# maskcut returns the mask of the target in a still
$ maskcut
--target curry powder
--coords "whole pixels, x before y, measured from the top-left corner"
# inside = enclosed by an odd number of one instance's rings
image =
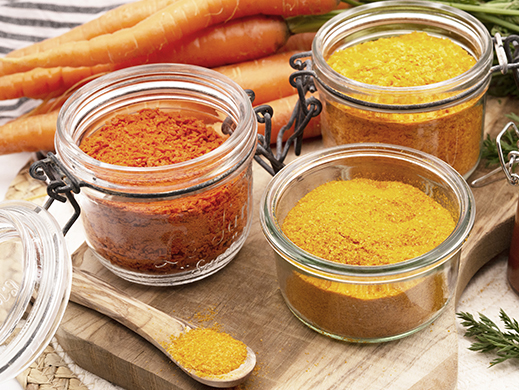
[[[412,148],[431,154],[445,161],[463,175],[470,173],[479,160],[483,128],[484,94],[448,107],[416,112],[396,111],[392,112],[347,105],[334,101],[326,102],[321,116],[323,139],[326,146],[359,142],[375,142],[395,144]],[[421,31],[388,38],[384,38],[352,46],[333,53],[327,61],[332,68],[346,78],[374,86],[397,88],[406,88],[429,85],[453,79],[470,69],[477,62],[470,54],[449,39],[433,37]],[[406,105],[432,103],[451,97],[457,92],[432,92],[426,95],[410,90],[405,93],[383,91],[379,92],[369,91],[365,94],[353,95],[364,102],[391,105]]]
[[[450,212],[420,190],[408,184],[395,181],[380,181],[358,178],[345,181],[339,180],[326,183],[313,190],[300,200],[288,214],[283,223],[282,229],[285,235],[300,248],[314,255],[334,262],[359,266],[377,266],[397,263],[422,255],[445,241],[456,225]],[[278,272],[281,288],[290,307],[303,321],[320,331],[347,339],[374,339],[391,337],[411,331],[435,316],[448,300],[448,274],[434,270],[419,277],[393,282],[377,279],[376,283],[328,280],[292,268],[284,262],[278,265]]]
[[[101,198],[92,196],[92,201],[84,203],[82,217],[88,242],[96,252],[113,265],[129,271],[152,274],[172,274],[188,271],[200,271],[217,265],[219,256],[225,253],[243,232],[247,224],[248,202],[251,189],[251,174],[250,169],[218,185],[214,185],[203,191],[194,191],[184,196],[155,199],[140,199],[108,196]],[[151,167],[173,165],[204,155],[224,143],[227,136],[218,133],[199,119],[158,109],[143,109],[135,113],[118,115],[95,132],[82,140],[80,148],[92,157],[110,164],[135,167]],[[199,172],[187,172],[185,177],[165,177],[157,184],[183,182]],[[146,175],[134,178],[146,186]],[[84,193],[88,198],[90,189],[84,189]],[[111,177],[112,183],[122,179]],[[150,183],[150,191],[154,189]]]
[[[210,328],[196,328],[183,333],[177,337],[172,337],[170,344],[165,346],[166,349],[171,356],[184,367],[195,372],[198,376],[205,377],[212,377],[228,373],[238,368],[245,362],[247,355],[247,348],[245,344],[226,333],[217,331]]]

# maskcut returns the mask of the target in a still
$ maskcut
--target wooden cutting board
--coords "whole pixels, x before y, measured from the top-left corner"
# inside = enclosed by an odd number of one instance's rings
[[[157,288],[134,285],[115,276],[98,264],[89,249],[83,246],[73,255],[74,265],[91,272],[129,294],[163,311],[204,326],[220,324],[222,330],[245,342],[257,353],[258,367],[241,389],[455,389],[457,381],[458,337],[456,330],[455,301],[451,301],[445,313],[425,330],[401,340],[382,344],[351,344],[330,339],[309,329],[293,316],[284,303],[277,285],[273,253],[262,234],[257,210],[261,193],[271,177],[254,163],[254,219],[251,233],[239,254],[224,270],[197,283],[179,287]],[[86,369],[128,390],[202,389],[206,387],[189,378],[146,341],[109,318],[74,303],[70,303],[57,335],[58,341],[75,362]],[[516,190],[504,180],[485,187],[473,189],[476,200],[477,215],[475,226],[463,249],[456,300],[477,270],[495,256],[509,247],[516,204]],[[517,100],[489,98],[485,127],[493,136],[509,121],[503,116],[517,109]],[[28,182],[32,194],[40,184],[28,177],[27,171],[22,171],[16,182]],[[28,194],[21,194],[15,183],[8,197],[25,198]],[[471,179],[489,171],[481,166]]]

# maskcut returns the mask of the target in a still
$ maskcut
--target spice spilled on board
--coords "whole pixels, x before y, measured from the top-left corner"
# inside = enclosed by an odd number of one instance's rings
[[[171,338],[171,343],[165,347],[166,349],[176,361],[186,369],[195,371],[198,376],[205,377],[214,377],[220,375],[226,374],[240,367],[245,361],[247,357],[247,348],[245,344],[226,333],[209,328],[195,328],[181,334],[180,336]]]

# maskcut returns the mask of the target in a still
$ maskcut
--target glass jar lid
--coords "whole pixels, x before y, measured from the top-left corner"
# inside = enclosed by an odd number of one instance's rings
[[[13,378],[30,365],[49,344],[57,329],[67,306],[71,287],[72,266],[61,229],[51,214],[44,208],[26,201],[3,201],[0,206],[0,383]]]

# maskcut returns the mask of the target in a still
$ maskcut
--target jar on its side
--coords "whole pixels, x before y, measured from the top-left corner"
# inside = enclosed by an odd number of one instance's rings
[[[483,24],[469,14],[451,7],[436,3],[419,1],[384,1],[356,7],[342,13],[327,22],[318,32],[313,42],[312,51],[313,69],[316,73],[317,87],[323,107],[321,118],[323,139],[326,146],[362,142],[375,142],[395,144],[412,148],[431,154],[448,163],[466,178],[474,171],[479,161],[483,135],[485,98],[491,76],[490,71],[493,55],[491,37]],[[365,42],[410,33],[415,31],[424,32],[432,36],[449,39],[463,48],[476,59],[476,64],[466,72],[449,80],[423,86],[394,88],[366,84],[344,77],[332,69],[327,63],[329,56],[339,50]]]
[[[432,156],[412,149],[390,145],[365,143],[337,146],[304,156],[288,165],[273,178],[265,190],[261,203],[260,218],[264,234],[274,251],[280,290],[287,305],[297,318],[314,330],[330,337],[347,341],[374,343],[398,339],[424,328],[440,315],[455,292],[462,246],[474,224],[475,208],[473,195],[464,179],[446,163]],[[418,257],[390,265],[366,266],[342,264],[314,256],[295,245],[282,231],[282,224],[287,214],[302,197],[322,184],[336,180],[349,180],[356,178],[397,181],[415,186],[434,199],[450,212],[456,224],[453,232],[437,247]],[[320,237],[309,237],[310,241]]]
[[[231,261],[242,246],[249,232],[251,223],[252,163],[256,145],[257,124],[250,100],[242,88],[229,79],[213,71],[198,67],[173,64],[157,64],[140,66],[119,71],[93,81],[74,94],[63,107],[59,116],[56,138],[56,151],[63,164],[83,185],[78,201],[88,244],[102,264],[119,276],[133,282],[150,285],[175,285],[195,281],[213,274]],[[159,108],[164,111],[198,119],[222,134],[231,134],[222,145],[202,156],[180,163],[164,166],[140,168],[114,165],[101,162],[84,153],[78,146],[83,138],[94,133],[116,115],[134,113],[144,108]]]
[[[26,201],[5,201],[0,204],[0,383],[15,377],[37,359],[48,345],[57,330],[67,306],[70,293],[72,276],[72,264],[61,229],[50,213],[42,207]]]

